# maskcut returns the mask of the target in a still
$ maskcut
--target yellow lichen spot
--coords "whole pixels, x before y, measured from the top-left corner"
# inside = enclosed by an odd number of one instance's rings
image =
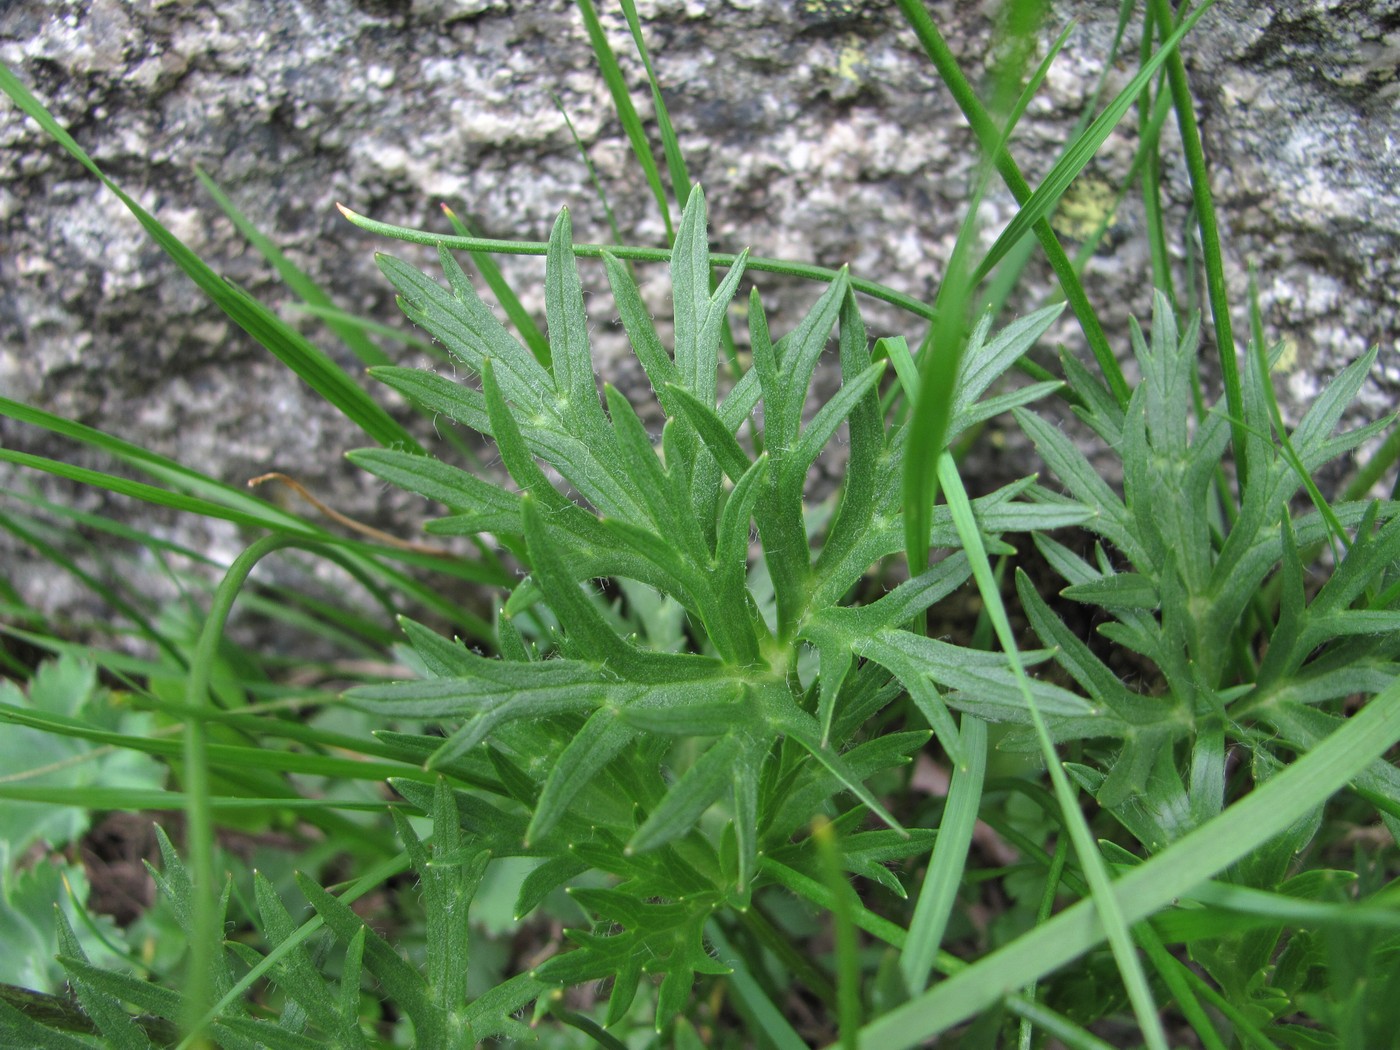
[[[843,46],[838,58],[837,74],[842,78],[855,83],[860,83],[863,79],[859,70],[867,61],[866,51],[860,45],[857,39],[853,37],[850,42]]]
[[[1102,226],[1112,227],[1116,221],[1114,211],[1118,193],[1112,183],[1100,176],[1087,173],[1078,177],[1064,193],[1051,219],[1051,226],[1061,235],[1081,240],[1092,238]]]

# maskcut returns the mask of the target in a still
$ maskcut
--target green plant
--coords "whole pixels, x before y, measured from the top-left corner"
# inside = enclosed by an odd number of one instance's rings
[[[678,218],[592,3],[579,0],[586,28],[667,229],[667,248],[574,245],[567,210],[546,245],[482,241],[449,214],[453,236],[350,219],[387,235],[437,246],[445,283],[387,255],[379,260],[405,315],[468,371],[464,380],[397,366],[245,222],[254,241],[385,386],[491,439],[509,481],[435,458],[309,343],[223,281],[126,196],[139,221],[235,319],[381,444],[349,455],[373,475],[446,506],[430,535],[473,538],[473,556],[455,561],[340,535],[107,435],[8,401],[0,411],[105,451],[151,478],[143,484],[0,448],[3,460],[265,532],[189,605],[203,626],[153,612],[104,587],[152,658],[75,645],[14,601],[9,635],[97,661],[145,716],[54,709],[53,676],[79,674],[71,661],[7,689],[0,716],[91,766],[78,785],[0,783],[0,798],[92,808],[184,808],[189,826],[184,856],[161,836],[161,905],[192,946],[183,976],[148,980],[90,955],[99,944],[147,970],[111,932],[58,919],[57,954],[73,996],[0,988],[0,1032],[22,1046],[84,1046],[465,1046],[493,1037],[563,1045],[918,1046],[969,1023],[963,1042],[1165,1047],[1187,1029],[1202,1046],[1372,1047],[1393,1039],[1398,926],[1393,841],[1373,863],[1349,853],[1346,830],[1375,822],[1400,834],[1400,775],[1385,757],[1400,739],[1400,519],[1395,502],[1328,497],[1313,479],[1322,466],[1382,436],[1394,419],[1335,433],[1376,359],[1373,351],[1339,374],[1291,431],[1275,402],[1258,307],[1244,363],[1236,363],[1208,182],[1177,45],[1202,14],[1148,4],[1141,69],[1031,191],[1009,151],[1014,129],[1060,45],[1021,84],[1035,5],[1012,5],[1007,59],[984,106],[921,4],[900,0],[907,19],[1021,211],[980,259],[971,214],[932,307],[841,271],[709,251],[705,193],[691,181],[631,0],[620,5],[646,70]],[[1163,121],[1177,111],[1195,194],[1225,394],[1211,406],[1199,375],[1200,324],[1171,294],[1156,183],[1142,181],[1160,286],[1149,328],[1127,333],[1141,380],[1130,384],[1048,216],[1100,143],[1136,104],[1143,134],[1137,172],[1154,172]],[[223,628],[257,561],[293,549],[334,560],[399,616],[412,677],[373,675],[337,697],[282,687],[278,667],[227,647]],[[1049,258],[1099,371],[1062,352],[1060,381],[1026,356],[1065,307],[1054,303],[1007,324],[965,314],[984,278],[1008,288],[1033,235]],[[215,828],[239,815],[257,829],[294,814],[360,865],[342,885],[304,874],[250,872],[219,853]],[[595,377],[578,257],[598,258],[657,405],[642,407]],[[1029,477],[970,499],[952,450],[1010,411],[1064,491]],[[533,965],[505,973],[468,919],[491,893],[510,895],[517,924],[547,912],[567,929]],[[827,282],[806,318],[775,340],[756,288],[748,298],[747,360],[729,328],[731,302],[747,273],[781,271]],[[360,653],[391,645],[385,626],[305,601],[281,615]],[[545,338],[489,261],[500,250],[545,254]],[[499,588],[492,623],[458,608],[390,560]],[[923,344],[867,336],[857,296],[876,295],[933,324]],[[676,340],[664,348],[628,265],[669,264]],[[1036,402],[1060,398],[1121,466],[1121,494]],[[406,913],[395,944],[350,905],[388,886]],[[946,801],[911,791],[910,759],[926,748],[952,770]],[[828,498],[809,490],[812,463],[839,444],[847,457],[844,485]],[[1010,900],[979,935],[960,906],[995,879]],[[986,871],[971,849],[981,819],[1016,859]],[[453,252],[468,251],[522,338],[502,326]],[[0,84],[101,177],[101,173],[7,72]],[[834,334],[840,389],[818,405],[809,388]],[[17,515],[9,528],[65,569],[84,571]],[[5,906],[20,913],[55,896],[6,882]],[[1394,462],[1392,440],[1361,473],[1373,484]],[[164,790],[148,755],[166,761],[179,789]],[[137,769],[136,784],[110,783],[118,759]],[[491,886],[513,857],[525,860],[509,887]],[[369,981],[389,1006],[377,1016],[360,993]],[[301,921],[288,903],[293,883],[312,911]],[[467,636],[450,639],[420,621],[434,616]],[[806,1000],[817,1020],[804,1030],[790,1007]],[[92,524],[25,498],[29,511]],[[1083,608],[1100,628],[1081,638]]]

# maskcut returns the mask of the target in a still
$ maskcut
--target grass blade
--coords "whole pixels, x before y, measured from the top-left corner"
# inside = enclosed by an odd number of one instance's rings
[[[1116,881],[1111,889],[1126,922],[1137,922],[1172,904],[1173,900],[1234,863],[1289,827],[1350,782],[1400,740],[1400,685],[1399,681],[1373,698],[1365,707],[1305,755],[1219,815]],[[867,1025],[861,1034],[865,1044],[895,1050],[912,1047],[988,1008],[1009,990],[1035,980],[1083,954],[1105,938],[1092,901],[1085,899],[1006,947],[999,949],[928,992]]]
[[[653,152],[641,120],[631,99],[624,76],[591,0],[577,0],[591,46],[597,59],[600,71],[611,95],[616,112],[631,145],[633,153],[644,175],[658,206],[665,228],[667,244],[671,243],[675,236],[670,208]]]
[[[646,73],[652,96],[656,119],[673,191],[679,206],[683,209],[687,206],[692,185],[686,165],[645,44],[635,6],[633,0],[620,0],[622,9]]]
[[[422,451],[416,440],[327,356],[250,295],[220,277],[170,231],[111,180],[6,66],[0,63],[0,89],[118,197],[151,237],[226,315],[379,444]]]
[[[393,360],[366,336],[366,326],[362,323],[342,319],[329,296],[268,237],[261,232],[237,207],[207,173],[196,166],[195,176],[241,234],[275,269],[285,284],[302,299],[303,303],[314,310],[366,367],[391,364]]]
[[[987,724],[976,717],[964,714],[961,720],[960,740],[962,760],[955,766],[929,869],[926,874],[899,963],[907,988],[916,995],[926,987],[960,888],[980,804],[987,759]]]
[[[1028,678],[962,482],[952,458],[945,455],[940,457],[940,473],[958,532],[969,558],[978,587],[1002,648],[1008,658],[1036,732],[1062,814],[1092,893],[1091,900],[1109,941],[1149,1050],[1167,1050],[1168,1043],[1139,959],[1118,900],[1113,896],[1109,875],[1054,746]]]

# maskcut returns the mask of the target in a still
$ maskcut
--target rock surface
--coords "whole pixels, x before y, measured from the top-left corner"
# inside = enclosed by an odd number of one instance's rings
[[[333,202],[386,221],[447,230],[436,205],[448,200],[486,236],[543,240],[559,207],[570,206],[578,240],[611,239],[587,171],[552,95],[557,95],[590,157],[628,242],[663,244],[663,225],[618,124],[575,5],[556,0],[14,0],[0,10],[0,58],[26,82],[106,171],[222,273],[278,307],[353,372],[361,367],[326,331],[304,316],[194,179],[197,165],[344,308],[405,328],[371,256],[379,249],[430,265],[425,250],[379,241],[345,224]],[[834,265],[930,300],[960,224],[977,162],[971,133],[889,0],[638,0],[647,41],[693,176],[707,188],[715,248]],[[7,102],[0,103],[0,393],[119,435],[233,483],[274,468],[294,474],[346,512],[409,532],[424,508],[349,470],[340,454],[366,440],[204,300],[113,197]],[[1325,379],[1377,342],[1382,354],[1356,418],[1391,410],[1400,386],[1400,105],[1400,7],[1392,0],[1219,0],[1185,48],[1221,217],[1235,304],[1244,304],[1248,265],[1257,268],[1268,336],[1289,342],[1286,410],[1297,416]],[[1054,5],[1045,42],[1073,16],[1079,23],[1018,130],[1012,150],[1034,184],[1092,97],[1113,38],[1117,5],[1077,0]],[[1114,345],[1127,353],[1127,316],[1148,317],[1150,281],[1140,204],[1130,197],[1088,265],[1086,281]],[[164,516],[119,500],[44,483],[71,503],[142,522],[225,560],[244,543],[232,527]],[[987,77],[995,4],[940,2],[929,7],[974,83]],[[1094,190],[1126,175],[1136,143],[1131,122],[1111,137],[1062,209],[1061,229],[1098,207]],[[601,269],[583,266],[606,379],[635,390],[641,374],[620,349]],[[1180,287],[1190,287],[1182,230],[1190,196],[1183,166],[1171,155],[1163,177]],[[791,280],[758,277],[776,333],[790,328],[819,290]],[[111,470],[112,464],[9,420],[0,420],[3,444]],[[605,2],[604,21],[644,118],[653,110],[621,15]],[[61,608],[77,594],[22,558],[16,576],[30,598]],[[532,308],[542,313],[540,260],[506,257],[501,264]],[[1035,254],[1010,309],[1025,312],[1052,294],[1049,270]],[[872,334],[922,335],[922,325],[880,303],[866,312]],[[658,316],[669,316],[665,271],[643,268],[644,291]],[[1138,47],[1131,38],[1107,76],[1107,98],[1132,75]],[[992,193],[982,215],[994,233],[1014,211],[1009,195]],[[1013,435],[1001,472],[1035,470]],[[1080,354],[1084,343],[1069,314],[1052,335]],[[9,470],[4,484],[29,487],[35,477]]]

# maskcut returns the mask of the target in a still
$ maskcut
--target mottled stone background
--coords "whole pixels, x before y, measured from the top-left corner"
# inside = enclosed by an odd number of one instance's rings
[[[446,229],[436,206],[448,200],[488,236],[543,239],[560,206],[571,207],[579,240],[608,239],[601,208],[551,93],[558,96],[583,140],[629,241],[661,244],[662,225],[618,124],[574,4],[559,0],[12,0],[0,7],[0,54],[112,176],[218,269],[294,318],[287,295],[194,180],[196,164],[346,308],[400,324],[371,254],[381,248],[428,263],[422,250],[379,242],[342,221],[334,201],[387,221]],[[638,0],[650,48],[692,173],[708,190],[715,248],[841,265],[920,297],[931,297],[962,218],[975,161],[970,132],[889,0]],[[0,392],[126,437],[234,483],[273,468],[292,472],[348,512],[408,531],[424,508],[345,467],[340,453],[367,442],[210,306],[111,196],[6,101],[0,105]],[[1391,410],[1400,381],[1396,274],[1400,245],[1400,8],[1394,0],[1220,0],[1187,43],[1186,56],[1211,165],[1237,308],[1244,304],[1247,266],[1257,268],[1268,333],[1292,346],[1283,394],[1295,415],[1325,379],[1377,342],[1382,356],[1356,418]],[[1047,44],[1071,17],[1079,23],[1016,135],[1012,149],[1033,183],[1049,166],[1100,77],[1117,15],[1116,2],[1056,2],[1044,34]],[[1127,351],[1126,317],[1146,318],[1151,296],[1140,206],[1130,199],[1085,276],[1115,346]],[[929,6],[974,83],[987,74],[996,3],[940,2]],[[49,487],[94,509],[140,520],[227,559],[243,542],[232,527],[162,515],[121,500]],[[621,388],[636,388],[640,371],[620,354],[602,270],[584,264],[596,337],[610,354],[601,371]],[[791,327],[818,289],[759,276],[776,332]],[[0,420],[4,445],[111,467],[37,432]],[[1109,139],[1088,174],[1110,182],[1126,172],[1136,141],[1128,126]],[[619,12],[600,4],[644,117],[652,110]],[[74,594],[36,563],[13,572],[30,595],[62,607]],[[1173,230],[1185,228],[1190,192],[1174,156],[1163,176]],[[1037,255],[1011,308],[1022,313],[1052,293],[1048,270]],[[502,260],[530,307],[541,308],[539,259]],[[908,317],[871,305],[871,334],[923,334]],[[1035,470],[1013,435],[1003,453],[988,452],[988,470]],[[669,315],[664,271],[642,270],[646,294],[658,315]],[[313,320],[296,321],[352,371],[359,365]],[[1010,197],[998,193],[984,207],[990,236],[1012,213]],[[1107,76],[1109,93],[1129,79],[1137,51],[1133,42]],[[1046,340],[1085,352],[1072,319]],[[1187,245],[1176,238],[1180,280],[1187,281]],[[26,486],[34,479],[8,470],[4,484]]]

